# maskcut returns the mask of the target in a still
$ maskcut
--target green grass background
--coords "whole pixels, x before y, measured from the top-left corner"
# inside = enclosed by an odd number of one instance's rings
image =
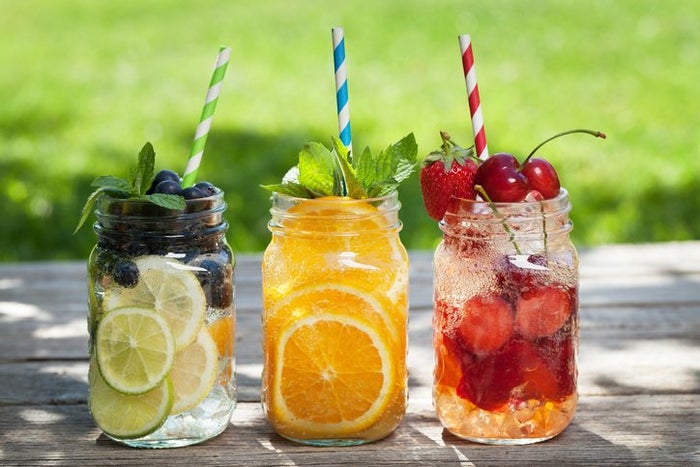
[[[540,152],[554,163],[573,200],[574,240],[579,246],[619,242],[644,242],[700,238],[700,138],[698,134],[700,99],[700,7],[695,0],[483,1],[449,0],[348,0],[343,2],[315,0],[195,1],[0,0],[0,194],[2,198],[0,261],[85,258],[95,239],[89,228],[72,235],[81,208],[96,175],[125,176],[143,142],[151,140],[157,151],[157,167],[183,171],[219,44],[231,45],[233,52],[199,176],[222,187],[227,192],[230,245],[237,251],[261,251],[267,243],[268,194],[257,185],[279,181],[306,140],[326,141],[337,132],[330,28],[345,27],[353,143],[356,150],[368,145],[376,151],[413,131],[423,155],[440,145],[438,130],[446,130],[466,146],[472,138],[457,38],[460,33],[472,33],[489,149],[524,155],[541,140],[561,130],[586,126],[607,132],[606,141],[579,134],[552,143]],[[410,249],[432,249],[441,233],[423,211],[416,175],[401,188],[403,241]]]

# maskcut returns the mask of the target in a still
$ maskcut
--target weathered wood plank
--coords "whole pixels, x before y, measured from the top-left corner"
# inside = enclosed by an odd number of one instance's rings
[[[442,429],[436,420],[428,398],[412,398],[410,410],[401,426],[389,438],[372,444],[350,448],[314,448],[297,445],[277,436],[266,423],[259,404],[243,403],[235,410],[231,426],[219,437],[197,446],[174,450],[138,450],[121,447],[104,437],[94,426],[84,405],[0,407],[0,462],[4,465],[24,464],[117,465],[131,464],[206,465],[375,465],[479,465],[510,464],[529,465],[554,463],[566,465],[664,465],[668,463],[695,463],[699,461],[697,447],[700,431],[700,399],[697,395],[634,397],[583,397],[572,425],[559,437],[539,445],[520,447],[498,447],[482,446],[461,440]]]
[[[411,314],[409,325],[410,404],[406,419],[394,435],[381,442],[349,449],[319,449],[295,445],[274,434],[266,423],[259,406],[260,364],[260,255],[239,255],[236,271],[238,321],[237,340],[239,403],[231,428],[215,440],[183,450],[153,451],[127,449],[108,441],[93,425],[85,404],[87,361],[85,262],[10,264],[0,265],[0,465],[29,464],[188,464],[235,465],[357,464],[480,465],[515,463],[654,465],[700,463],[700,251],[700,241],[643,245],[615,245],[581,250],[581,340],[579,358],[581,404],[573,425],[560,437],[538,446],[514,448],[481,446],[461,441],[444,431],[434,417],[430,401],[432,370],[431,325],[432,279],[431,252],[411,252]]]
[[[594,308],[582,310],[579,358],[579,390],[582,395],[594,395],[700,393],[700,308],[692,306],[664,308]],[[43,351],[36,354],[48,353],[52,346],[60,347],[56,355],[74,354],[78,356],[73,360],[62,360],[55,356],[0,362],[0,404],[57,403],[85,402],[87,371],[87,341],[85,336],[78,350],[74,339],[56,339],[53,344],[44,347],[45,339],[40,340]],[[258,401],[262,355],[260,343],[259,317],[257,313],[239,314],[237,338],[237,376],[240,401]],[[431,314],[428,310],[412,314],[409,324],[409,343],[408,363],[411,376],[410,383],[411,390],[422,387],[429,388],[432,383],[433,364]],[[0,347],[8,347],[9,343],[2,341]]]

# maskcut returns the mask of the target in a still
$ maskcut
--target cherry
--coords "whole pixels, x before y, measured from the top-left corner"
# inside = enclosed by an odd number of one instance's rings
[[[551,163],[541,158],[531,158],[524,163],[519,172],[527,178],[529,189],[540,193],[544,199],[554,199],[559,193],[561,186],[557,173]]]
[[[527,179],[519,170],[519,164],[517,160],[513,155],[506,153],[497,153],[485,160],[478,168],[474,180],[474,184],[481,186],[491,201],[496,202],[520,202],[525,198],[528,192],[528,183]]]
[[[540,143],[530,152],[521,166],[513,155],[505,153],[498,153],[488,158],[478,167],[474,180],[475,190],[493,202],[518,202],[526,200],[554,199],[560,193],[561,185],[557,172],[549,162],[541,158],[533,158],[533,156],[543,145],[556,138],[573,133],[585,133],[602,138],[606,138],[605,133],[584,129],[575,129],[556,134]]]

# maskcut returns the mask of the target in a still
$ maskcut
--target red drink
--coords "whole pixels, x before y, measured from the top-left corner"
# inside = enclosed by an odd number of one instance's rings
[[[566,428],[572,419],[577,403],[576,384],[577,374],[576,361],[578,334],[578,258],[568,234],[573,226],[567,217],[570,207],[566,191],[562,190],[556,198],[543,201],[508,203],[491,203],[463,200],[451,206],[440,225],[445,235],[435,254],[434,344],[436,360],[433,395],[437,414],[442,424],[457,436],[477,442],[496,444],[529,444],[554,437]]]

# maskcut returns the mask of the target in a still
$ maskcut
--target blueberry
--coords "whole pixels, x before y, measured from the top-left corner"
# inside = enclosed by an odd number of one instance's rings
[[[208,196],[204,191],[199,188],[195,186],[191,186],[182,190],[180,194],[186,199],[193,199],[204,198]]]
[[[155,193],[174,194],[182,194],[182,189],[179,182],[171,180],[162,180],[155,188]]]
[[[206,197],[215,195],[218,191],[218,189],[212,184],[209,182],[203,181],[195,184],[194,187],[198,188],[205,193]]]
[[[147,193],[147,194],[151,194],[158,191],[156,189],[159,183],[168,180],[173,181],[180,184],[181,180],[178,174],[173,171],[165,169],[158,172],[155,176]]]
[[[115,281],[119,284],[125,287],[132,287],[136,285],[138,281],[139,277],[139,271],[136,265],[132,262],[128,261],[123,262],[119,263],[114,267],[113,273]]]
[[[209,302],[211,306],[218,308],[225,308],[231,305],[233,298],[232,272],[228,264],[223,264],[211,259],[204,259],[199,266],[208,271],[204,273],[205,277],[201,281]]]

